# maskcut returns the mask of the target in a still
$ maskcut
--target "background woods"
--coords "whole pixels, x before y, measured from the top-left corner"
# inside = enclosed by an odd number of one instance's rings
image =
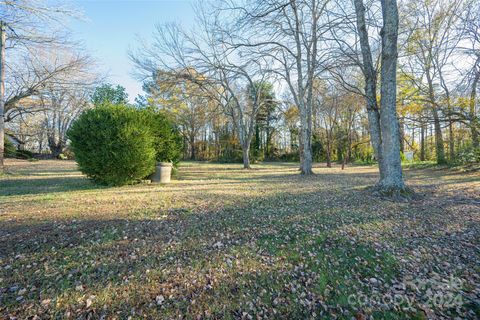
[[[143,82],[144,94],[135,98],[135,107],[152,106],[162,111],[176,124],[183,139],[183,159],[228,162],[243,162],[245,168],[258,161],[300,161],[301,173],[310,174],[312,162],[365,163],[379,162],[382,175],[392,161],[399,172],[399,159],[453,163],[478,162],[479,131],[478,90],[480,77],[479,4],[470,0],[398,1],[398,12],[396,3],[371,1],[337,2],[333,0],[260,1],[246,0],[233,2],[225,0],[196,4],[197,22],[192,31],[177,24],[158,24],[152,38],[140,40],[129,53],[137,78]],[[41,2],[24,1],[22,5],[3,1],[1,19],[5,36],[3,117],[6,143],[37,154],[57,156],[69,153],[65,133],[81,112],[105,102],[120,103],[131,102],[123,87],[98,84],[103,81],[95,71],[95,62],[62,27],[79,12],[63,6],[52,8]],[[389,146],[395,146],[390,154],[397,160],[382,160],[390,155]]]

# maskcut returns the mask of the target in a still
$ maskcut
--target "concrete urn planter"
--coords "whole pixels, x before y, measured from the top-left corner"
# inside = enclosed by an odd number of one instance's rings
[[[171,179],[172,165],[172,163],[166,162],[158,162],[156,166],[155,171],[151,176],[151,182],[154,183],[170,183]]]

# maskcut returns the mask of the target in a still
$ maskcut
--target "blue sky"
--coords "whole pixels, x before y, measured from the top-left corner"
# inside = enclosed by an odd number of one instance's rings
[[[101,70],[109,75],[108,81],[114,84],[119,84],[125,87],[132,101],[137,95],[142,93],[141,83],[133,78],[132,74],[133,66],[127,55],[128,49],[135,46],[135,39],[140,36],[148,40],[154,29],[155,24],[176,21],[189,27],[195,18],[192,7],[192,0],[75,0],[76,6],[83,11],[87,21],[75,21],[72,25],[72,30],[76,38],[84,42],[87,50],[97,61]]]

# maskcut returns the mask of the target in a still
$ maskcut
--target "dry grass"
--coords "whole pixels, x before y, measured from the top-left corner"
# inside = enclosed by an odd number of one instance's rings
[[[474,319],[479,316],[480,279],[479,270],[480,174],[435,169],[407,170],[407,181],[422,197],[408,203],[389,202],[371,196],[365,188],[375,183],[377,175],[374,167],[327,168],[318,166],[313,177],[300,177],[294,164],[263,164],[250,171],[242,171],[238,165],[184,163],[172,184],[163,186],[145,184],[115,188],[98,187],[83,177],[70,161],[45,161],[33,162],[8,160],[8,173],[0,178],[0,316],[22,318],[36,315],[41,318],[179,318],[316,318],[448,318],[457,316]],[[394,303],[381,297],[404,296],[402,303]],[[433,303],[432,296],[443,296],[443,303]],[[439,284],[453,280],[457,282],[448,288]],[[359,296],[370,298],[359,304]],[[449,304],[449,296],[459,300]]]

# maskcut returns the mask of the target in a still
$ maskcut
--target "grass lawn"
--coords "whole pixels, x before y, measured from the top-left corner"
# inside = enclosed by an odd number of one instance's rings
[[[252,171],[241,170],[239,165],[183,163],[175,180],[166,186],[144,184],[115,188],[96,186],[81,175],[72,161],[37,161],[6,160],[7,174],[0,176],[0,318],[26,318],[137,319],[228,319],[233,318],[256,319],[338,319],[480,318],[480,175],[435,168],[406,170],[407,181],[421,197],[408,203],[392,202],[373,197],[366,188],[377,181],[377,171],[374,167],[360,166],[328,169],[322,165],[315,168],[316,175],[307,178],[299,176],[295,165],[282,163],[255,165]]]

